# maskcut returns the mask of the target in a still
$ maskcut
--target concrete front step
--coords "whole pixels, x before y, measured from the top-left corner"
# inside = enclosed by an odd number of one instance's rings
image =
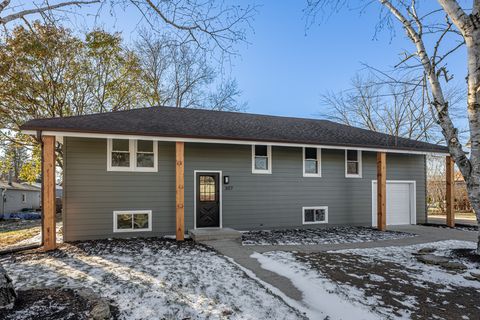
[[[194,241],[199,241],[220,240],[241,240],[241,234],[240,232],[230,228],[203,228],[201,229],[195,229],[189,230],[189,234]]]

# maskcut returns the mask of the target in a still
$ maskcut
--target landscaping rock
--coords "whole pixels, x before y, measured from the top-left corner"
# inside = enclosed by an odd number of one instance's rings
[[[436,249],[435,248],[427,247],[425,248],[423,248],[419,250],[418,251],[419,254],[430,254],[436,251]]]
[[[426,264],[437,265],[439,265],[444,264],[449,262],[449,259],[445,257],[435,255],[431,254],[423,254],[425,255],[421,255],[417,256],[417,260]]]
[[[94,320],[106,320],[111,318],[111,314],[110,307],[109,303],[103,299],[101,299],[97,301],[93,307],[90,312],[90,317]]]
[[[13,283],[11,279],[4,268],[0,266],[0,309],[9,308],[7,309],[12,308],[14,304],[17,297],[17,295],[14,288]]]
[[[103,320],[110,319],[112,315],[111,314],[110,306],[109,302],[104,299],[99,295],[91,288],[75,288],[75,293],[82,298],[88,301],[91,306],[91,310],[89,312],[89,318],[95,320]]]
[[[478,281],[480,281],[480,273],[471,272],[470,275],[471,277]]]
[[[446,269],[453,270],[463,270],[467,269],[467,266],[462,263],[458,262],[454,262],[450,261],[449,262],[443,263],[440,264],[440,266]]]

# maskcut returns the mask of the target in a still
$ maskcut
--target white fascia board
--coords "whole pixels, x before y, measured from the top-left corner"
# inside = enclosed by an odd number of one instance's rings
[[[174,142],[208,143],[213,144],[255,145],[256,144],[263,145],[293,147],[305,147],[329,149],[344,150],[353,150],[390,153],[429,155],[437,155],[441,156],[448,155],[448,153],[405,150],[389,149],[347,146],[323,145],[292,143],[286,143],[278,142],[237,140],[219,139],[197,138],[167,137],[157,136],[139,135],[119,134],[97,133],[67,132],[60,131],[42,131],[42,135],[56,136],[57,139],[63,139],[63,137],[71,137],[94,138],[106,139],[113,138],[161,141]],[[36,135],[38,131],[32,130],[22,130],[22,134]]]

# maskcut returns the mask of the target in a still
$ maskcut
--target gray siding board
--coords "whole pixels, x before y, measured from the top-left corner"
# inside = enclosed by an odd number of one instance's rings
[[[194,170],[219,170],[230,177],[231,190],[222,189],[223,226],[242,230],[263,228],[302,227],[302,206],[329,206],[329,224],[371,225],[372,207],[372,180],[376,180],[376,155],[372,152],[363,152],[363,178],[345,178],[345,154],[343,150],[322,150],[322,177],[303,177],[302,148],[272,147],[272,175],[251,174],[251,147],[244,145],[229,145],[185,143],[185,225],[187,230],[194,227]],[[65,223],[65,237],[67,241],[97,238],[152,236],[175,233],[175,144],[171,142],[159,142],[159,171],[154,173],[134,172],[107,172],[106,139],[66,138],[65,143]],[[417,189],[417,222],[425,222],[425,156],[413,155],[387,154],[387,180],[415,180]],[[152,210],[153,231],[145,233],[113,233],[113,210]],[[312,227],[325,225],[308,225]]]

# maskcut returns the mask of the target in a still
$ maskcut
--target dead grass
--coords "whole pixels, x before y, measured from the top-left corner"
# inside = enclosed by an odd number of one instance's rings
[[[31,238],[40,234],[40,226],[23,229],[6,231],[0,231],[0,250],[5,248],[10,247],[24,240]]]
[[[0,249],[5,249],[11,247],[24,240],[31,238],[40,234],[40,228],[41,220],[6,220],[4,221],[0,221]]]

